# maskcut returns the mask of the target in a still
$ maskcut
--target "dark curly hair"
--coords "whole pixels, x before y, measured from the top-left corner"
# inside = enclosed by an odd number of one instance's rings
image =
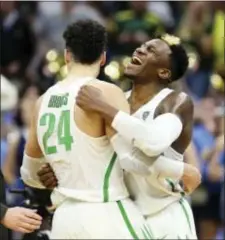
[[[170,59],[171,67],[171,82],[177,81],[178,80],[182,77],[183,77],[187,70],[188,69],[189,61],[187,53],[184,47],[181,43],[172,45],[169,45],[163,38],[164,35],[158,35],[158,34],[152,39],[157,38],[163,41],[170,47],[171,51]]]
[[[188,56],[185,49],[184,48],[181,44],[177,44],[179,45],[174,45],[170,46],[171,52],[172,52],[170,57],[171,59],[171,79],[172,81],[176,81],[180,79],[186,73],[188,66],[189,63]]]
[[[95,21],[87,19],[88,20],[80,20],[68,26],[63,35],[64,41],[65,39],[66,48],[73,54],[74,60],[80,63],[85,64],[92,64],[99,59],[102,54],[106,48],[107,40],[107,34],[105,29],[102,25]]]

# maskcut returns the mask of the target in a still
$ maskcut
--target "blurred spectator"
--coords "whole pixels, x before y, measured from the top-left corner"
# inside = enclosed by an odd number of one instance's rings
[[[62,6],[61,1],[51,2],[53,1],[38,1],[38,5],[37,7],[39,15],[40,13],[40,18],[41,16],[44,17],[48,17],[60,14],[60,13],[62,10]]]
[[[198,67],[188,75],[187,80],[187,85],[189,89],[194,95],[195,97],[200,98],[206,97],[209,92],[210,88],[210,78],[214,69],[225,78],[225,66],[224,55],[225,55],[223,38],[224,36],[224,8],[225,10],[224,2],[215,2],[192,2],[188,3],[188,5],[177,32],[180,37],[196,50],[198,54],[199,58]]]
[[[184,1],[168,1],[168,3],[170,6],[174,20],[174,24],[173,33],[176,31],[178,26],[179,26],[180,21],[183,16],[184,12],[186,8],[186,6],[188,3]]]
[[[224,178],[224,172],[221,162],[222,151],[224,150],[224,129],[223,124],[224,120],[223,116],[216,116],[216,107],[212,99],[206,99],[198,104],[197,109],[196,121],[194,126],[193,133],[193,141],[195,145],[200,166],[201,166],[202,176],[203,177],[202,181],[203,183],[199,192],[201,192],[202,195],[200,203],[194,205],[194,213],[198,224],[199,236],[200,239],[213,239],[216,235],[217,230],[220,225],[220,205],[221,183],[221,179]],[[217,123],[218,120],[220,124]]]
[[[95,7],[95,3],[89,2],[81,2],[61,1],[59,2],[39,2],[39,9],[38,13],[34,27],[38,39],[38,43],[35,57],[32,61],[29,71],[29,76],[34,79],[38,79],[37,72],[38,66],[39,68],[42,63],[46,53],[50,49],[56,49],[60,55],[64,56],[63,55],[64,48],[63,33],[69,23],[70,24],[79,19],[91,18],[105,25],[104,19],[101,15],[99,11]]]
[[[212,28],[211,23],[212,21],[210,12],[209,3],[203,2],[189,2],[177,32],[180,37],[187,43],[195,49],[200,57],[197,70],[192,71],[187,80],[187,84],[189,88],[194,94],[196,97],[201,98],[205,97],[208,92],[210,85],[210,76],[212,72],[213,62],[213,55],[210,36],[209,35]]]
[[[86,19],[88,18],[97,21],[103,25],[105,25],[105,20],[98,9],[98,3],[100,2],[86,1],[84,2],[75,2],[75,6],[73,12],[75,18],[74,20]]]
[[[6,78],[2,75],[0,76],[1,80],[1,112],[4,111],[8,111],[13,110],[16,106],[17,102],[18,92],[16,86],[15,86]]]
[[[45,49],[41,51],[45,53],[49,48],[54,48],[63,52],[64,46],[62,35],[67,25],[73,22],[75,18],[73,11],[74,3],[72,2],[61,1],[54,4],[54,2],[41,2],[39,3],[40,7],[44,4],[50,5],[49,7],[51,11],[49,12],[50,11],[44,12],[46,11],[45,7],[41,12],[40,8],[38,14],[35,27],[36,31],[38,37],[39,45]]]
[[[158,1],[156,2],[152,1],[148,1],[148,9],[150,12],[154,12],[154,14],[155,14],[160,18],[163,23],[165,27],[167,32],[171,32],[173,29],[175,24],[173,16],[171,7],[170,6],[169,2],[163,1]]]
[[[215,59],[214,66],[216,71],[225,79],[225,51],[224,40],[225,32],[224,28],[225,10],[225,2],[219,2],[215,1],[217,2],[211,2],[214,11],[213,11],[212,32],[212,37],[211,35],[212,41],[212,46]]]
[[[4,75],[10,78],[14,78],[18,79],[22,78],[24,79],[26,69],[34,53],[35,45],[35,41],[32,30],[30,28],[29,24],[21,15],[17,10],[15,1],[2,1],[1,4],[0,18],[1,34],[1,60],[0,58],[1,71]]]
[[[8,141],[8,150],[6,158],[3,167],[3,173],[5,177],[6,183],[10,186],[14,188],[19,188],[23,189],[24,185],[20,178],[20,169],[22,162],[25,143],[27,137],[28,129],[32,115],[33,110],[35,106],[36,101],[41,94],[41,90],[38,85],[26,85],[21,91],[16,118],[16,123],[19,128],[18,130],[13,132],[9,134],[7,139]],[[13,206],[16,199],[13,199]]]
[[[38,2],[36,1],[17,1],[18,10],[25,19],[26,19],[32,24],[33,21],[36,16],[37,12],[37,10]]]
[[[11,116],[10,111],[14,110],[16,106],[17,102],[17,98],[18,92],[16,87],[11,83],[10,83],[8,79],[1,75],[1,169],[8,151],[7,144],[7,136],[9,129],[9,124],[11,121]]]
[[[120,54],[122,53],[130,55],[136,47],[137,48],[140,44],[146,41],[151,37],[156,35],[162,33],[163,29],[163,25],[160,19],[153,13],[148,11],[147,5],[148,3],[144,1],[130,1],[130,10],[123,11],[119,11],[116,15],[114,21],[114,25],[112,28],[112,33],[114,37],[115,45],[115,49],[113,50]]]
[[[184,156],[185,162],[190,164],[194,166],[199,169],[200,168],[198,160],[195,146],[193,142],[191,142],[191,144],[189,146],[186,150]]]
[[[74,21],[75,17],[73,13],[74,2],[58,1],[60,2],[38,2],[38,9],[36,18],[34,22],[34,29],[36,36],[37,40],[36,51],[34,58],[32,60],[28,70],[28,74],[30,78],[39,81],[41,77],[38,71],[42,64],[45,59],[45,54],[51,49],[55,49],[59,51],[63,55],[64,46],[63,39],[62,35],[67,25]]]
[[[90,2],[73,2],[61,1],[57,3],[50,2],[48,3],[44,2],[39,3],[39,14],[37,18],[36,31],[39,37],[39,40],[45,41],[46,47],[45,45],[45,49],[54,48],[60,51],[64,51],[64,44],[62,36],[64,31],[68,24],[70,24],[75,21],[79,19],[88,18],[93,19],[100,22],[100,23],[104,24],[104,20],[97,9],[95,7],[94,3]],[[53,7],[52,11],[46,11],[44,7],[42,10],[42,6],[47,4],[51,5],[48,7],[51,8],[51,6],[55,6],[55,8]]]
[[[225,182],[223,178],[221,195],[220,209],[222,222],[222,225],[221,230],[220,228],[218,232],[217,239],[223,240],[222,239],[224,238],[225,234],[225,199],[224,201],[225,197]],[[223,159],[224,159],[223,166],[224,168],[225,166],[225,153]]]

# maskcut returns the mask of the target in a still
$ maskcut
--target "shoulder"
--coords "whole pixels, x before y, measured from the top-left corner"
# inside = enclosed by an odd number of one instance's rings
[[[187,94],[183,92],[175,92],[174,97],[175,103],[174,101],[174,106],[172,108],[172,112],[179,114],[186,114],[188,112],[193,114],[194,106],[193,102],[190,96]]]
[[[184,92],[178,91],[172,91],[162,102],[161,107],[162,107],[164,112],[174,112],[188,110],[192,110],[194,105],[193,106],[193,102],[190,96]]]
[[[155,112],[155,117],[165,113],[173,113],[180,117],[181,118],[183,123],[187,122],[193,119],[194,109],[193,101],[189,95],[183,92],[178,91],[174,91],[170,94],[160,103]]]
[[[122,110],[128,112],[130,108],[125,94],[122,89],[114,84],[109,83],[98,80],[97,80],[90,83],[89,84],[101,90],[102,94],[103,95],[106,102],[112,106],[120,110]]]
[[[169,112],[174,113],[182,111],[182,112],[188,110],[193,110],[193,102],[189,95],[186,94],[186,93],[178,91],[172,91],[168,96],[163,99],[157,107],[156,111],[155,116]]]
[[[40,111],[44,96],[46,95],[44,94],[40,96],[36,101],[33,113],[32,113],[33,115],[32,119],[33,121],[31,122],[37,122],[39,113]]]
[[[49,88],[37,99],[35,109],[38,110],[40,109],[42,103],[44,102],[45,98],[46,98],[52,95],[57,88],[59,88],[59,84],[57,83],[55,84]]]
[[[89,83],[88,85],[94,86],[95,87],[102,91],[103,95],[107,96],[111,96],[117,94],[126,96],[125,95],[125,94],[122,90],[121,88],[114,84],[98,80],[97,78],[96,80]]]
[[[38,111],[40,109],[43,99],[45,95],[46,94],[41,95],[37,100],[35,105],[35,109]]]

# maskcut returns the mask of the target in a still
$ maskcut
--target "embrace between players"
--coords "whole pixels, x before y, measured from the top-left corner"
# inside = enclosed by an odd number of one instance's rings
[[[68,26],[64,34],[65,44],[65,59],[68,69],[68,76],[53,86],[38,100],[26,145],[21,173],[23,179],[26,184],[38,188],[54,188],[51,196],[53,204],[56,208],[54,215],[52,227],[51,239],[196,239],[195,226],[191,208],[185,199],[185,195],[190,194],[200,184],[201,178],[199,171],[193,166],[183,162],[183,155],[191,140],[193,119],[193,105],[191,99],[184,92],[178,93],[168,87],[170,83],[179,79],[184,75],[188,65],[188,57],[178,38],[168,35],[153,39],[145,43],[134,51],[131,62],[127,66],[124,74],[133,81],[133,90],[126,95],[116,86],[96,79],[106,60],[106,42],[107,38],[105,29],[95,21],[83,20]]]

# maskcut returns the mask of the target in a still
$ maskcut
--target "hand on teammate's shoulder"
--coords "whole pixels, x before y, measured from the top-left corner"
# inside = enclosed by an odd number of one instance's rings
[[[81,88],[76,98],[76,103],[79,107],[85,111],[99,111],[99,107],[101,107],[102,103],[103,105],[105,101],[102,90],[95,86],[90,85],[86,85],[82,87]]]

